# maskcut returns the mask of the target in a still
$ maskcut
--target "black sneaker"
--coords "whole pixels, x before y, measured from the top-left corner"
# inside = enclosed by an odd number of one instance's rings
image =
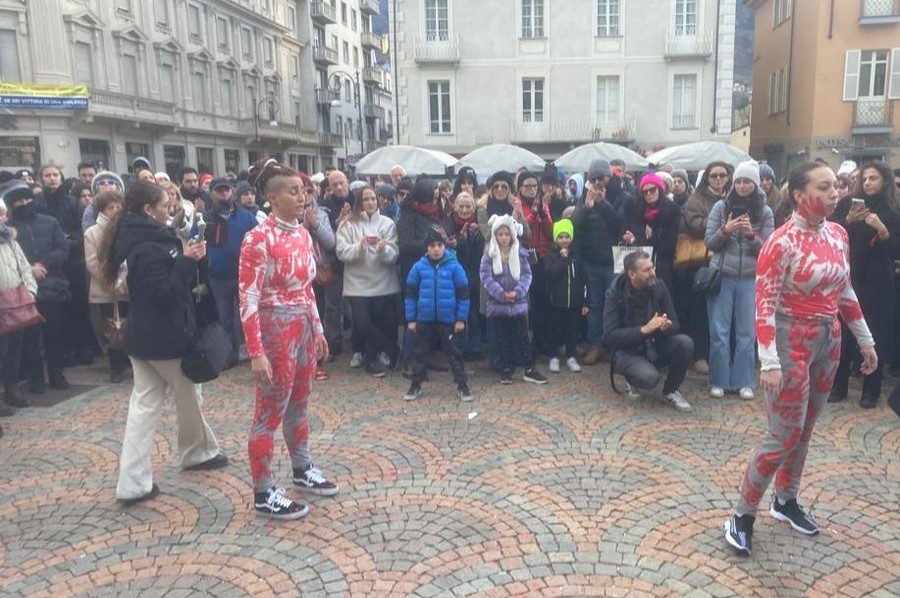
[[[44,393],[46,390],[46,383],[42,373],[40,376],[36,376],[29,379],[29,390],[31,394],[39,395]]]
[[[49,387],[60,390],[64,390],[69,389],[70,385],[65,376],[62,370],[57,370],[49,373]]]
[[[832,389],[827,400],[828,403],[836,403],[844,401],[847,397],[847,392],[838,390]]]
[[[742,516],[734,515],[724,523],[725,537],[726,541],[734,548],[739,555],[747,556],[751,555],[753,527],[755,517],[751,515],[744,515]]]
[[[274,519],[285,520],[295,520],[304,517],[309,511],[308,506],[293,500],[284,496],[284,489],[272,487],[268,491],[255,493],[254,508],[258,514]]]
[[[524,372],[523,380],[527,382],[538,384],[546,384],[548,381],[548,379],[537,371],[534,367]]]
[[[859,402],[859,406],[864,409],[872,409],[876,407],[878,402],[879,396],[877,395],[863,395]]]
[[[791,499],[782,505],[779,500],[775,497],[769,512],[772,517],[779,521],[789,522],[793,529],[803,534],[812,536],[818,534],[820,530],[814,520],[804,512],[795,499]]]
[[[376,361],[368,363],[365,367],[365,371],[373,377],[376,378],[381,378],[385,377],[387,372],[384,367]]]
[[[512,375],[512,371],[505,371],[501,373],[500,383],[505,385],[509,385],[513,383]]]
[[[157,484],[153,483],[150,491],[143,495],[128,499],[117,499],[123,507],[130,507],[154,498],[160,494],[160,490]]]
[[[186,471],[193,471],[214,470],[223,468],[229,466],[229,460],[227,456],[221,453],[220,453],[215,456],[205,461],[185,468]]]
[[[318,468],[311,464],[304,470],[294,470],[294,475],[293,479],[294,485],[303,491],[320,496],[333,496],[338,494],[339,490],[337,486],[326,479]]]
[[[422,389],[421,385],[417,382],[413,382],[410,386],[408,390],[405,394],[403,398],[407,401],[413,401],[417,399],[422,393]]]
[[[457,390],[457,394],[460,400],[464,402],[469,402],[473,400],[473,396],[467,384],[465,383],[460,383]]]

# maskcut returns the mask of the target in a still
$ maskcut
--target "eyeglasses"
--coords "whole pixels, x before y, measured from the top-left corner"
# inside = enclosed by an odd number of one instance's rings
[[[509,186],[506,184],[497,183],[499,184],[494,184],[491,189],[498,190],[508,190]]]
[[[538,185],[536,184],[526,184],[522,185],[522,188],[527,189],[533,189],[537,188]]]
[[[728,178],[728,174],[726,173],[711,173],[709,176],[710,179],[724,179]]]
[[[645,195],[651,195],[658,194],[659,190],[656,186],[648,188],[642,190],[642,194]]]

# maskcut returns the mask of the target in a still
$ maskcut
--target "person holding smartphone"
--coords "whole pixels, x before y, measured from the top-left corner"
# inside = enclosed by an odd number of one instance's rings
[[[710,334],[710,395],[714,398],[722,398],[726,390],[737,390],[742,399],[753,399],[755,395],[755,286],[757,259],[762,244],[774,230],[774,217],[760,188],[759,166],[754,160],[739,164],[734,172],[734,183],[728,194],[713,206],[707,222],[705,241],[707,248],[716,254],[711,263],[721,270],[721,290],[717,295],[707,297],[707,304]],[[730,343],[733,326],[735,343],[733,353]]]

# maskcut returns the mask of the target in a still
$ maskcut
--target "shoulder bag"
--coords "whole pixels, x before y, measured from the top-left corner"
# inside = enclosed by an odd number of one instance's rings
[[[17,249],[13,245],[9,246],[13,252],[13,258],[16,262],[16,268],[20,282],[17,287],[0,290],[0,335],[24,329],[34,325],[43,323],[44,319],[37,309],[34,296],[29,292],[22,279],[22,272],[19,266],[19,262],[15,254]]]

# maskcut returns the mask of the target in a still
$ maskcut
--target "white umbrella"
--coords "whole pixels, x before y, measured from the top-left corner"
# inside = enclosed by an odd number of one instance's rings
[[[461,158],[455,167],[457,172],[464,166],[472,167],[478,175],[488,176],[497,171],[503,170],[514,172],[523,167],[532,171],[543,170],[546,164],[545,160],[539,156],[521,147],[508,144],[492,144],[475,149]]]
[[[445,152],[404,145],[389,145],[371,152],[359,160],[356,165],[356,173],[363,175],[386,175],[394,165],[402,165],[411,177],[421,174],[445,175],[446,168],[454,166],[458,160]]]
[[[625,163],[626,169],[642,169],[648,167],[648,162],[639,154],[623,146],[617,144],[604,142],[597,142],[579,146],[562,155],[555,161],[556,165],[571,173],[588,171],[591,163],[594,159],[621,160]]]
[[[722,161],[735,166],[742,162],[752,159],[750,155],[739,149],[726,143],[714,141],[703,141],[666,148],[647,156],[647,162],[661,166],[665,164],[671,164],[673,168],[695,171],[705,169],[708,164],[714,161]]]

